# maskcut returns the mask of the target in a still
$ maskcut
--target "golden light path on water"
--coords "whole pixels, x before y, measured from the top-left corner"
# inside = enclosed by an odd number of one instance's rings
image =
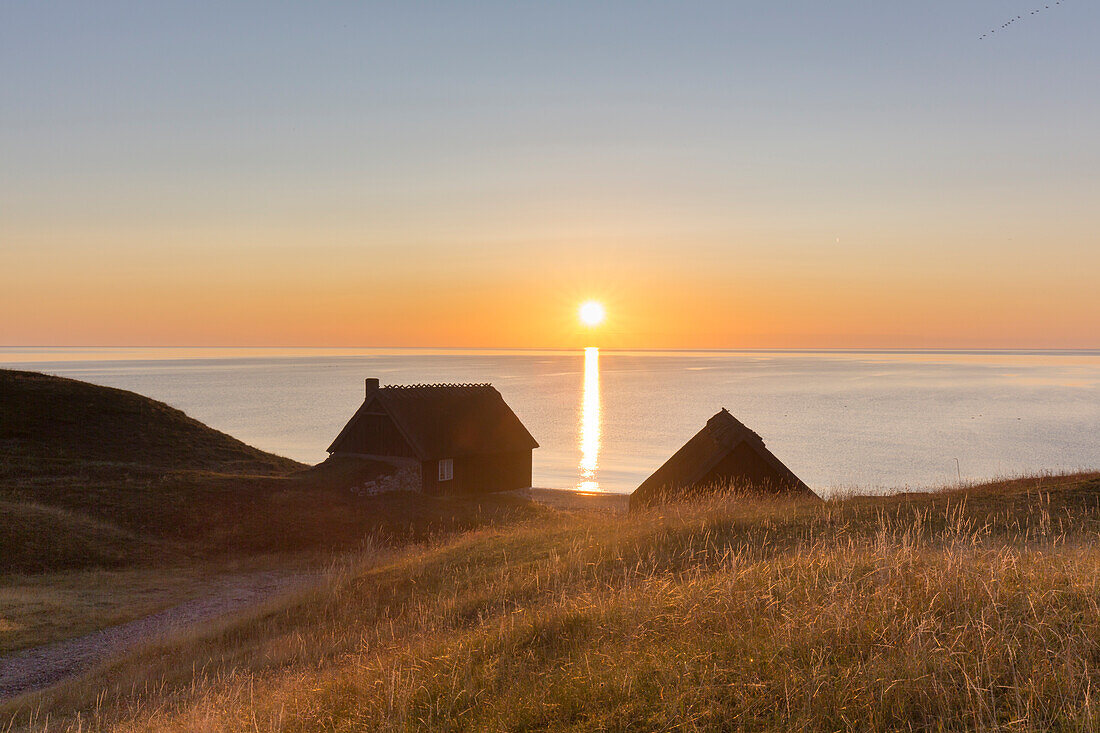
[[[599,349],[595,347],[587,347],[584,356],[584,378],[581,409],[580,432],[580,478],[577,488],[583,491],[600,491],[597,475],[601,442],[601,415],[599,369]]]

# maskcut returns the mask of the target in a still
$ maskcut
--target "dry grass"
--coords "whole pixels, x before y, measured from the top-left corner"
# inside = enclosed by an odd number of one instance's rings
[[[334,570],[324,588],[215,629],[136,655],[78,683],[19,702],[12,729],[233,731],[486,730],[1096,730],[1100,719],[1100,477],[1088,476],[1024,479],[962,491],[880,498],[852,498],[821,503],[717,501],[628,516],[563,513],[508,527],[476,530],[438,545],[367,554]]]

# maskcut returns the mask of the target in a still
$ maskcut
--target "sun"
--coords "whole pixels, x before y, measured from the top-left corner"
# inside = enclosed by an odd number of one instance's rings
[[[579,311],[579,317],[582,323],[590,327],[595,327],[602,323],[605,318],[605,311],[603,305],[596,301],[587,301],[580,306]]]

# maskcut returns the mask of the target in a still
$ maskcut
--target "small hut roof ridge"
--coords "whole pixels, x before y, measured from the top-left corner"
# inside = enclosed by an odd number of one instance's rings
[[[763,442],[759,435],[746,426],[729,412],[724,406],[720,411],[713,416],[707,421],[705,429],[717,444],[730,448],[734,447],[737,443],[744,439],[753,439]]]
[[[487,453],[528,450],[537,448],[538,444],[494,387],[487,383],[445,383],[378,386],[369,390],[363,404],[327,450],[332,453],[362,414],[380,410],[386,412],[422,460]]]

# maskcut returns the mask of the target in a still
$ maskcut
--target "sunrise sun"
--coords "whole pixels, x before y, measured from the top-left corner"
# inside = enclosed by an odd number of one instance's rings
[[[596,301],[587,301],[580,306],[579,315],[581,322],[588,326],[592,327],[597,326],[603,322],[605,318],[605,311],[603,305]]]

